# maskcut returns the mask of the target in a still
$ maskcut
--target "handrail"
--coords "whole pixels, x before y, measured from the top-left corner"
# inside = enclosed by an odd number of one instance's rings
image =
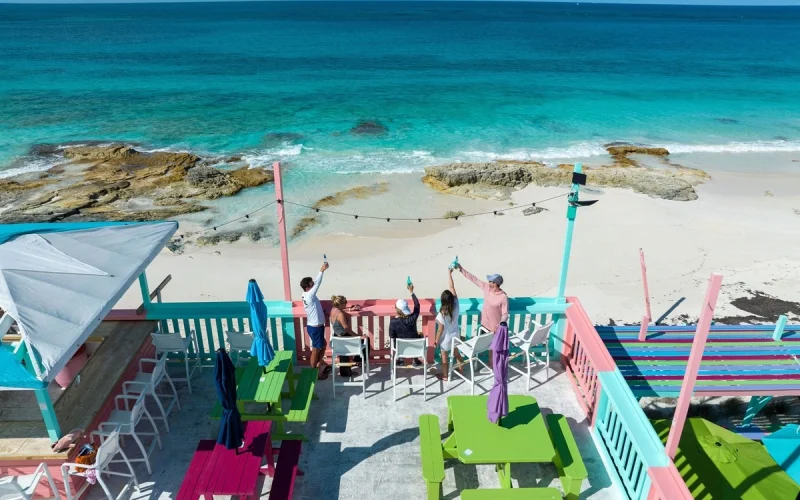
[[[651,488],[648,496],[648,500],[693,500],[693,496],[681,476],[674,463],[670,460],[668,466],[662,467],[653,467],[648,470],[648,474],[651,480]]]
[[[149,294],[149,299],[151,300],[158,297],[158,302],[161,303],[160,296],[161,292],[172,279],[171,274],[168,274],[164,280]],[[145,304],[143,303],[137,308],[136,313],[140,315],[145,311]]]

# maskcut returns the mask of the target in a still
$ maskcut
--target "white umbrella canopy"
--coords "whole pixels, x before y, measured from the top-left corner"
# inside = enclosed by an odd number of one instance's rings
[[[20,235],[0,244],[0,307],[15,319],[27,346],[34,351],[40,366],[36,367],[38,378],[44,381],[52,380],[105,316],[166,244],[177,229],[175,221],[148,224],[114,225],[87,229],[60,231],[55,223],[53,229]],[[7,385],[0,379],[0,386]]]

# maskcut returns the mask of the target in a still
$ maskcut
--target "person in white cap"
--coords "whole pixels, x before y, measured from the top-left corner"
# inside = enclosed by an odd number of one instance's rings
[[[397,338],[406,339],[415,339],[420,338],[417,328],[417,321],[420,311],[420,304],[415,294],[413,285],[409,284],[407,288],[411,294],[414,306],[414,311],[410,310],[408,302],[404,299],[398,299],[395,304],[396,308],[396,316],[390,319],[389,334],[392,342]],[[422,366],[422,360],[420,359],[414,359],[414,366]],[[404,360],[398,360],[398,364],[402,365]]]

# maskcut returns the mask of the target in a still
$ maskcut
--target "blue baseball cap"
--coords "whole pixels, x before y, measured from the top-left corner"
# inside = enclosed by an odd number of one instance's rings
[[[500,286],[502,285],[504,280],[502,276],[498,274],[489,274],[491,275],[487,275],[487,281],[496,283],[496,284]]]

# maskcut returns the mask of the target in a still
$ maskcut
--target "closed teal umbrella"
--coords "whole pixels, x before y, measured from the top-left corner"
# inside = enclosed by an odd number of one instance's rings
[[[248,287],[246,300],[250,306],[251,311],[250,318],[251,327],[254,337],[250,352],[251,356],[257,357],[260,366],[266,366],[271,362],[274,357],[274,351],[267,337],[267,308],[263,300],[263,295],[255,279],[250,279]]]

